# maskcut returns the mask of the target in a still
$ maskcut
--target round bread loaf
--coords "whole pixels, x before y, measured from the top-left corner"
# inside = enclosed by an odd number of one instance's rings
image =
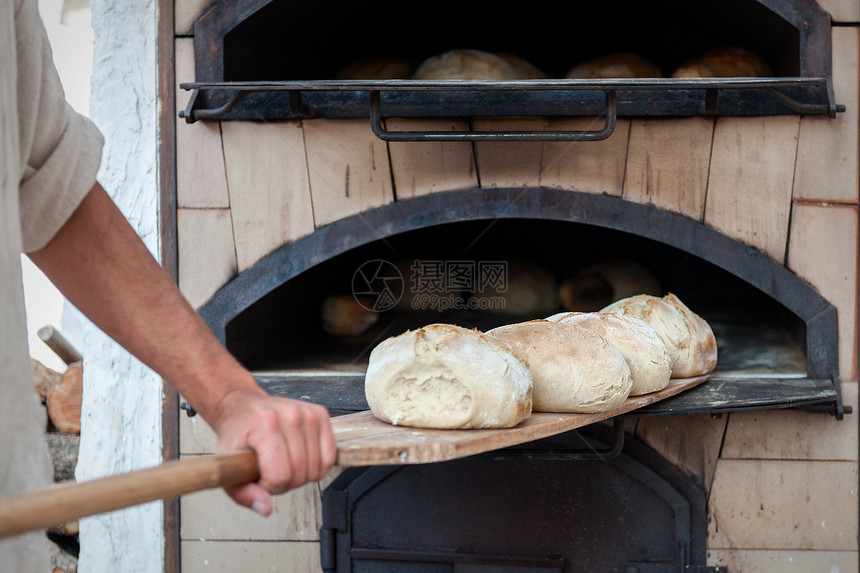
[[[642,265],[634,261],[626,259],[612,259],[587,266],[575,276],[562,281],[559,287],[559,297],[564,308],[569,311],[584,312],[594,312],[617,300],[639,294],[662,295],[662,287],[652,272]]]
[[[626,360],[631,372],[632,384],[630,395],[636,396],[663,390],[669,383],[671,376],[671,360],[665,345],[657,335],[654,329],[641,320],[629,315],[610,313],[588,313],[568,312],[555,314],[547,319],[586,328],[602,336],[617,347]]]
[[[545,79],[548,77],[544,72],[529,61],[519,55],[508,52],[494,52],[494,54],[507,62],[515,68],[521,79]]]
[[[414,79],[429,80],[452,80],[456,79],[469,80],[512,80],[521,79],[515,67],[497,55],[479,50],[467,49],[454,49],[424,60],[418,67],[414,75]]]
[[[669,293],[662,298],[649,295],[637,295],[614,302],[600,311],[634,316],[652,327],[666,346],[672,362],[672,378],[684,378],[706,374],[715,368],[717,360],[717,349],[716,340],[710,325],[703,319],[694,313],[673,294]]]
[[[372,413],[379,419],[396,425],[442,429],[503,428],[516,426],[531,414],[533,385],[531,372],[513,353],[511,347],[495,338],[476,331],[449,324],[433,324],[384,340],[371,351],[365,382],[365,394]]]
[[[476,305],[479,309],[495,313],[526,317],[544,316],[558,308],[558,286],[555,276],[544,268],[534,264],[522,261],[512,261],[507,264],[504,280],[497,285],[484,285],[482,290],[473,292],[472,296],[476,301]]]
[[[540,319],[521,323],[505,325],[486,332],[509,344],[531,371],[534,383],[533,398],[533,411],[554,412],[589,413],[608,411],[621,406],[629,395],[632,384],[630,369],[620,351],[605,338],[587,329],[561,322]]]
[[[565,77],[569,79],[631,78],[652,78],[661,77],[662,73],[658,67],[647,59],[637,54],[624,52],[604,55],[581,63],[570,69]]]
[[[773,71],[763,58],[745,49],[736,47],[725,47],[708,51],[703,56],[686,62],[672,73],[672,78],[702,78],[725,77],[768,77],[773,76]]]
[[[615,300],[611,283],[604,277],[595,273],[584,273],[566,279],[559,284],[558,294],[562,307],[568,311],[577,312],[595,312]]]
[[[589,265],[582,272],[596,274],[605,278],[612,286],[614,301],[639,294],[661,295],[663,291],[659,282],[652,272],[644,266],[634,261],[626,259],[613,259]]]
[[[321,310],[321,316],[324,330],[330,334],[339,335],[356,335],[364,332],[378,321],[379,313],[372,309],[372,300],[359,300],[351,295],[332,295],[324,300]]]

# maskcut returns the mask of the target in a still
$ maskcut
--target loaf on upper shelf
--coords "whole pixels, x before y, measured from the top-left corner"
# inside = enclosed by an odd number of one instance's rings
[[[727,77],[769,77],[774,75],[773,71],[767,62],[757,54],[743,48],[735,47],[725,47],[711,50],[700,57],[688,61],[683,64],[672,73],[672,78],[704,78]]]
[[[619,52],[601,56],[579,63],[568,71],[566,75],[566,79],[597,79],[620,78],[657,78],[662,76],[661,69],[648,59],[638,54],[627,52]]]
[[[355,80],[419,79],[424,80],[499,80],[544,79],[551,77],[523,56],[510,51],[492,51],[476,49],[456,48],[434,55],[419,62],[395,56],[370,56],[358,59],[345,65],[337,75],[337,79]],[[770,65],[759,55],[743,47],[727,46],[712,49],[699,56],[687,60],[672,72],[671,78],[760,77],[772,77],[774,73]],[[664,77],[661,68],[648,58],[634,52],[613,52],[583,61],[570,68],[563,76],[568,79],[657,78]]]
[[[414,79],[427,80],[513,80],[525,79],[519,70],[531,66],[526,62],[510,55],[498,55],[487,51],[472,49],[453,49],[426,59],[420,63],[413,76]],[[534,74],[535,70],[530,70],[528,74]]]
[[[502,51],[492,52],[496,56],[501,58],[513,66],[518,73],[521,79],[547,79],[548,75],[542,70],[525,58],[517,54]]]

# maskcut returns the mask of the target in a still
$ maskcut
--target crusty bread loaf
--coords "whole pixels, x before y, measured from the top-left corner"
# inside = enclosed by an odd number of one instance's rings
[[[495,336],[512,347],[515,354],[521,358],[531,371],[534,383],[533,400],[533,411],[554,412],[592,413],[611,410],[622,405],[629,395],[632,384],[630,369],[620,351],[603,337],[587,329],[559,322],[540,319],[521,323],[506,325],[487,331],[488,335]]]
[[[717,358],[717,346],[715,337],[709,323],[692,311],[673,294],[669,293],[662,298],[649,295],[638,295],[617,301],[604,308],[600,312],[611,312],[633,316],[650,325],[665,344],[672,361],[672,378],[683,378],[706,374],[716,366]]]
[[[633,260],[618,258],[595,263],[585,268],[583,272],[597,274],[603,277],[612,285],[614,300],[625,298],[639,294],[647,294],[658,296],[663,294],[662,288],[656,276],[645,266]]]
[[[515,67],[500,57],[491,53],[479,50],[469,49],[454,49],[426,59],[418,67],[414,74],[414,79],[429,80],[512,80],[521,79]]]
[[[662,73],[658,67],[646,58],[635,53],[620,52],[598,57],[578,64],[568,71],[565,78],[572,79],[628,78],[652,78],[661,77]]]
[[[580,312],[595,312],[617,300],[639,294],[662,295],[662,288],[658,280],[652,272],[640,263],[627,259],[619,258],[599,262],[587,266],[574,276],[563,280],[559,287],[559,298],[565,310]]]
[[[565,310],[575,312],[593,312],[599,310],[615,300],[612,284],[602,275],[595,273],[582,273],[564,280],[559,284],[558,292],[560,303]]]
[[[618,348],[626,360],[631,372],[632,384],[630,395],[635,396],[663,390],[669,383],[671,376],[671,360],[665,345],[657,335],[654,329],[641,320],[632,316],[613,313],[594,313],[566,312],[547,317],[551,321],[557,321],[582,327],[601,335]]]
[[[519,75],[520,79],[547,79],[547,74],[526,59],[519,55],[508,52],[492,52],[497,56],[503,59],[515,68]]]
[[[482,289],[471,294],[476,300],[477,308],[490,312],[525,317],[541,317],[557,309],[559,303],[557,281],[554,275],[541,266],[523,261],[510,261],[507,266],[505,279],[500,285],[482,285]]]
[[[379,313],[372,309],[372,300],[360,300],[351,295],[333,295],[324,299],[321,310],[321,316],[324,330],[330,334],[339,335],[356,335],[364,332],[378,321]]]
[[[416,67],[414,63],[404,59],[393,57],[377,56],[379,57],[367,57],[349,63],[338,73],[338,79],[347,80],[375,80],[398,79],[409,79],[413,74]]]
[[[509,345],[479,332],[448,324],[434,324],[384,340],[371,351],[365,382],[365,394],[372,412],[377,418],[396,425],[441,429],[502,428],[516,426],[530,415],[532,410],[533,381],[530,371],[513,353]]]
[[[726,47],[710,50],[702,56],[686,62],[672,73],[672,78],[702,78],[725,77],[769,77],[774,75],[771,68],[763,58],[745,49],[736,47]]]

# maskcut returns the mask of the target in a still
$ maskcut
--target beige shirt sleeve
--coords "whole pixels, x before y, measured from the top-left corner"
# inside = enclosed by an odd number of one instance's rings
[[[38,250],[50,240],[68,219],[94,184],[101,159],[103,136],[91,121],[74,111],[68,104],[58,75],[53,63],[52,52],[34,0],[22,0],[16,15],[16,30],[18,85],[18,104],[21,158],[20,206],[24,252]]]

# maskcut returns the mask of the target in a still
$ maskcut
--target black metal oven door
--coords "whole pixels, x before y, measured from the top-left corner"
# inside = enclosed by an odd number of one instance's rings
[[[346,469],[323,493],[323,527],[321,533],[321,557],[324,571],[342,573],[497,573],[663,572],[691,570],[704,564],[706,524],[704,488],[648,448],[629,436],[620,455],[582,461],[581,450],[605,451],[612,438],[611,428],[598,425],[506,451],[500,456],[487,455],[433,464]],[[567,460],[563,455],[565,450],[578,453]]]

